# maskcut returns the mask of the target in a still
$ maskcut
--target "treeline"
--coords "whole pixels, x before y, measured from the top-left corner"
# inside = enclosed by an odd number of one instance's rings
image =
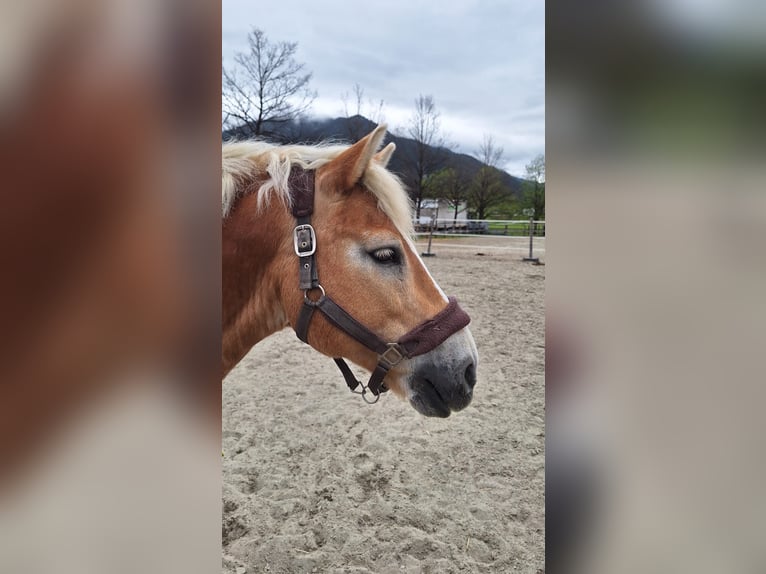
[[[491,135],[485,135],[481,145],[474,155],[483,165],[472,173],[463,163],[448,160],[445,164],[426,178],[423,198],[440,199],[446,202],[450,209],[450,213],[439,213],[440,218],[458,218],[463,209],[467,210],[467,217],[475,219],[518,219],[530,216],[537,220],[545,220],[545,161],[543,155],[539,155],[526,166],[526,178],[522,181],[521,191],[515,191],[504,181],[500,167],[503,156],[503,149],[498,146]]]

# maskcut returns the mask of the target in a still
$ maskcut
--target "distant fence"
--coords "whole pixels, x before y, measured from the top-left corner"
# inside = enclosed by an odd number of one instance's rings
[[[530,220],[501,220],[451,219],[447,218],[424,221],[424,217],[419,220],[413,219],[416,235],[430,234],[433,229],[434,235],[474,235],[485,236],[490,235],[501,236],[530,237]],[[545,237],[545,220],[532,222],[532,231],[535,237]]]

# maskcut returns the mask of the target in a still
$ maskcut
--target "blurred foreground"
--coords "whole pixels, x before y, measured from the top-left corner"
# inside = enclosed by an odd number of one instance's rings
[[[0,261],[5,278],[0,284],[0,510],[0,572],[210,572],[220,568],[220,385],[218,381],[220,284],[218,200],[220,6],[202,2],[69,1],[65,2],[28,2],[5,5],[0,16]]]
[[[766,174],[765,149],[766,53],[763,3],[699,1],[632,3],[548,3],[547,40],[547,188],[549,195],[547,249],[547,403],[546,514],[548,572],[626,573],[635,572],[758,572],[766,570],[766,516],[762,486],[766,477],[763,406],[766,395],[760,362],[766,335]]]

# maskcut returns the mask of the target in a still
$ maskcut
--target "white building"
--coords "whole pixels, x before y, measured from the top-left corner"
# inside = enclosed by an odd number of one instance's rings
[[[457,217],[455,217],[455,208],[445,199],[424,199],[421,203],[420,215],[421,217],[421,223],[429,223],[434,218],[441,220],[452,220],[463,221],[467,219],[467,202],[461,202],[458,206],[458,210]]]

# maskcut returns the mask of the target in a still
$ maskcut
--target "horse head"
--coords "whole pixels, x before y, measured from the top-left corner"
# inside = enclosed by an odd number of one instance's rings
[[[276,146],[262,142],[244,142],[224,145],[222,189],[223,223],[223,333],[222,366],[224,376],[259,340],[289,325],[316,350],[336,359],[352,391],[359,384],[343,357],[373,372],[367,387],[374,396],[387,389],[406,399],[423,415],[444,417],[469,405],[476,381],[477,349],[467,325],[470,320],[453,299],[447,298],[426,269],[412,241],[411,205],[400,180],[385,168],[394,150],[393,143],[379,151],[386,129],[381,126],[351,147],[309,146]]]
[[[286,280],[282,282],[281,297],[290,324],[297,329],[302,308],[326,295],[356,321],[383,341],[394,341],[452,310],[447,298],[425,267],[411,238],[412,229],[410,204],[402,183],[385,168],[395,148],[393,142],[379,152],[386,128],[382,126],[317,169],[314,175],[314,204],[311,222],[315,236],[315,263],[319,289],[297,290],[300,261],[296,263],[294,253],[286,253]],[[477,350],[466,319],[452,332],[443,333],[433,348],[398,362],[385,373],[384,387],[407,400],[423,415],[444,417],[467,406],[471,401],[476,380]],[[344,357],[372,372],[380,366],[380,353],[373,350],[325,314],[316,313],[306,329],[305,339],[315,349],[331,357]],[[434,324],[425,339],[455,324],[454,315],[444,323]]]

